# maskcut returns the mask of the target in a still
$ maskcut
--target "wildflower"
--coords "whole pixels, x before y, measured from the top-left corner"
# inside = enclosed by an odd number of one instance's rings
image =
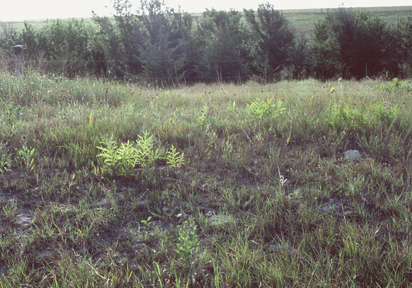
[[[333,93],[335,89],[333,86],[330,90],[331,93]]]
[[[339,77],[338,82],[341,82],[342,80],[342,78],[340,78]]]

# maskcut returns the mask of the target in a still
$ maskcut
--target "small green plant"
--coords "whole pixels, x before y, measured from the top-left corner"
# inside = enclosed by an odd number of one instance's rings
[[[9,221],[11,221],[13,220],[15,215],[17,211],[17,204],[15,200],[11,201],[9,201],[6,205],[2,207],[2,211],[0,212],[6,216]]]
[[[133,144],[128,141],[126,142],[128,143],[121,143],[120,147],[117,149],[116,154],[115,154],[117,158],[115,158],[118,162],[120,170],[120,175],[128,176],[133,174],[133,168],[139,163],[139,159],[136,156],[137,150],[133,145]]]
[[[20,105],[16,105],[12,103],[11,103],[7,105],[4,113],[6,125],[10,126],[11,127],[19,116],[20,116],[22,111],[22,107]]]
[[[34,161],[36,154],[35,148],[30,149],[25,142],[24,144],[23,142],[22,148],[18,149],[19,148],[15,148],[16,154],[16,160],[19,165],[26,171],[31,171],[34,167]]]
[[[202,109],[201,114],[197,120],[197,122],[199,126],[203,126],[204,125],[206,120],[208,116],[209,108],[207,105],[204,105],[203,110]]]
[[[330,127],[334,129],[338,132],[352,130],[361,127],[366,124],[367,124],[368,120],[362,112],[355,108],[351,108],[347,105],[340,105],[334,104],[331,108],[330,115],[326,116],[326,121]]]
[[[181,228],[180,226],[178,238],[179,241],[177,249],[175,249],[175,252],[180,255],[183,260],[190,263],[195,255],[199,250],[199,238],[196,232],[196,225],[191,221],[190,225],[186,220]]]
[[[0,143],[0,173],[3,173],[9,170],[11,166],[11,155],[3,144]]]
[[[4,125],[4,130],[0,132],[0,137],[1,135],[3,139],[7,140],[11,139],[16,130],[15,126],[17,119],[21,114],[22,109],[20,105],[15,105],[14,103],[10,103],[5,107],[5,111],[1,113],[0,118],[0,124]]]
[[[167,151],[166,162],[169,166],[170,167],[179,167],[185,163],[184,157],[184,153],[180,154],[180,152],[177,152],[175,147],[172,144],[172,147]]]
[[[282,114],[285,109],[286,108],[282,108],[282,103],[283,102],[279,101],[276,103],[274,103],[274,98],[270,99],[266,102],[260,99],[258,99],[249,106],[248,105],[248,110],[251,115],[256,118],[260,118],[268,116],[275,117],[279,116],[278,115]]]
[[[140,222],[145,225],[141,226],[141,228],[147,232],[148,228],[149,230],[152,223],[150,222],[149,222],[152,218],[152,216],[150,216],[145,220],[141,220]]]
[[[176,151],[176,149],[172,144],[172,148],[167,152],[167,156],[165,158],[165,152],[163,148],[154,148],[154,136],[149,134],[148,132],[144,132],[143,136],[139,135],[139,140],[136,140],[136,145],[134,145],[128,141],[127,143],[122,143],[119,148],[116,143],[112,139],[112,138],[101,141],[102,146],[96,147],[103,152],[96,156],[104,159],[103,169],[111,175],[133,176],[134,172],[133,170],[137,165],[146,169],[154,166],[158,160],[167,159],[167,164],[171,167],[179,167],[185,163],[184,158],[184,154]]]
[[[232,112],[236,112],[238,108],[236,106],[236,101],[233,101],[233,103],[228,105],[227,110],[227,111]]]
[[[103,168],[108,170],[115,171],[117,170],[118,163],[119,161],[119,157],[117,153],[117,145],[113,139],[109,138],[110,139],[105,139],[99,142],[105,146],[105,147],[99,146],[101,147],[97,147],[98,149],[102,151],[102,153],[98,154],[97,157],[101,157],[104,158],[104,163]]]
[[[154,137],[153,135],[149,136],[149,132],[145,131],[143,136],[139,135],[139,140],[136,140],[137,146],[138,146],[137,151],[137,164],[143,167],[152,167],[155,163],[155,162],[159,160],[164,159],[164,155],[165,153],[163,148],[158,148],[154,149]]]
[[[381,84],[376,86],[380,92],[392,92],[407,93],[411,93],[412,91],[412,87],[409,81],[399,81],[399,79],[397,78],[393,78],[392,82],[388,82],[387,84]]]
[[[164,159],[164,149],[154,149],[154,140],[153,135],[150,137],[148,132],[144,132],[143,136],[139,135],[139,140],[136,140],[136,146],[129,142],[125,143],[122,143],[120,147],[110,138],[109,140],[102,140],[100,143],[107,147],[100,146],[96,147],[103,152],[96,156],[104,158],[104,164],[103,169],[109,172],[109,174],[128,176],[132,176],[134,167],[139,166],[146,168],[152,167],[157,160]]]
[[[376,104],[371,107],[372,114],[379,120],[383,123],[387,124],[391,124],[393,120],[397,117],[399,113],[399,109],[398,105],[385,104],[381,102],[381,103]]]

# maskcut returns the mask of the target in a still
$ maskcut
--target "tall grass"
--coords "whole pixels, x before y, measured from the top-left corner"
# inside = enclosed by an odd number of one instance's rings
[[[4,72],[0,78],[0,166],[0,230],[0,274],[2,287],[318,287],[407,287],[412,283],[411,264],[410,213],[411,191],[411,96],[407,90],[387,92],[377,81],[319,83],[312,80],[284,82],[262,86],[256,83],[183,86],[175,89],[148,88],[134,83],[107,82],[89,78],[67,79],[30,73],[18,79]],[[147,166],[138,161],[125,173],[108,173],[110,165],[99,148],[110,139],[119,147],[127,147],[118,154],[133,158],[142,151],[142,135],[153,135],[154,143],[146,153],[156,149],[166,151]],[[362,157],[354,161],[344,160],[344,151],[358,149]],[[184,164],[172,167],[170,157],[184,157]]]

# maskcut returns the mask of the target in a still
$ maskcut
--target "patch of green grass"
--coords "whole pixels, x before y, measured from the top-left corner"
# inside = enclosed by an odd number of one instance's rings
[[[316,287],[364,287],[411,286],[410,204],[412,200],[411,121],[412,102],[407,91],[388,92],[380,89],[375,81],[322,83],[311,80],[276,83],[264,86],[252,82],[241,85],[197,85],[175,89],[147,89],[135,84],[83,79],[48,78],[31,72],[19,80],[7,74],[1,75],[0,113],[0,276],[3,287],[31,286],[36,287]],[[344,159],[344,151],[358,149],[362,157],[352,162]]]

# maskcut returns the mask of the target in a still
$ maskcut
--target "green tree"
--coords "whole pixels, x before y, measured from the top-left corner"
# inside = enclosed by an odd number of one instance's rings
[[[412,16],[403,18],[399,16],[395,24],[391,25],[390,30],[390,34],[394,37],[390,37],[390,41],[389,45],[391,48],[387,53],[391,53],[392,59],[392,64],[399,66],[399,72],[401,77],[407,77],[412,75]]]
[[[97,59],[105,58],[102,60],[106,63],[106,67],[99,65],[100,70],[106,70],[110,77],[122,78],[140,73],[142,69],[140,61],[138,60],[140,55],[138,50],[138,46],[141,40],[140,27],[140,22],[137,14],[131,13],[132,5],[129,0],[114,0],[113,6],[115,10],[114,21],[108,17],[100,17],[93,12],[93,20],[97,27],[96,34],[94,38],[95,43],[92,44],[94,51],[93,56]],[[102,47],[104,56],[102,57],[101,49]]]
[[[325,20],[315,23],[314,36],[314,43],[311,45],[308,57],[309,73],[313,76],[318,79],[325,79],[330,78],[334,76],[339,73],[341,64],[341,59],[339,51],[339,44],[334,35],[333,30],[331,27],[331,23]]]
[[[308,41],[303,34],[298,38],[296,38],[294,45],[291,50],[291,59],[290,66],[291,64],[292,75],[293,79],[300,79],[306,76],[307,74],[307,69],[308,45]]]
[[[88,48],[88,44],[90,32],[89,28],[84,24],[83,20],[74,19],[62,20],[56,19],[38,31],[38,44],[36,50],[44,53],[44,57],[49,61],[48,68],[50,72],[57,72],[65,76],[72,77],[81,74],[85,75],[88,71],[88,65],[90,60],[90,54]]]
[[[338,74],[345,78],[355,77],[359,79],[366,76],[374,76],[384,71],[388,71],[392,75],[396,75],[399,71],[398,67],[393,61],[395,49],[390,44],[396,42],[394,37],[385,22],[376,16],[372,16],[363,11],[359,11],[353,14],[351,10],[340,8],[335,13],[328,14],[325,19],[316,23],[314,33],[314,42],[310,50],[310,63],[312,75],[318,78],[331,78]]]
[[[40,34],[39,36],[38,31],[34,30],[33,26],[28,23],[29,22],[24,22],[24,27],[20,32],[14,31],[7,34],[7,37],[2,38],[0,42],[1,47],[9,52],[11,46],[18,45],[24,45],[25,53],[28,57],[35,55],[38,49],[39,41]]]
[[[9,50],[10,46],[23,44],[25,49],[26,59],[30,61],[40,60],[47,60],[46,72],[61,74],[70,77],[76,75],[89,73],[90,55],[88,46],[91,27],[84,24],[83,20],[73,19],[67,20],[53,20],[48,24],[38,30],[34,30],[32,26],[25,21],[24,27],[21,31],[13,33],[2,45]]]
[[[142,64],[142,75],[149,81],[155,81],[162,84],[168,85],[179,82],[184,75],[183,69],[185,57],[185,50],[187,35],[185,27],[181,25],[181,13],[175,13],[173,9],[169,9],[161,2],[157,0],[149,0],[151,1],[142,0],[141,5],[141,10],[142,14],[139,18],[141,22],[141,31],[142,42],[137,46],[140,53],[139,59]]]
[[[291,29],[287,20],[282,13],[274,9],[272,4],[267,3],[265,4],[260,4],[256,13],[254,10],[244,10],[247,23],[249,24],[251,30],[257,37],[253,55],[255,59],[254,64],[255,72],[257,73],[267,81],[276,78],[282,70],[290,64],[292,49],[294,45],[294,36],[293,29]]]
[[[224,11],[217,11],[213,9],[204,12],[197,28],[196,37],[203,47],[203,54],[202,59],[197,67],[198,74],[205,79],[212,79],[225,82],[242,81],[248,78],[249,69],[247,60],[248,52],[248,32],[246,27],[241,20],[241,14],[234,10],[228,12]]]

